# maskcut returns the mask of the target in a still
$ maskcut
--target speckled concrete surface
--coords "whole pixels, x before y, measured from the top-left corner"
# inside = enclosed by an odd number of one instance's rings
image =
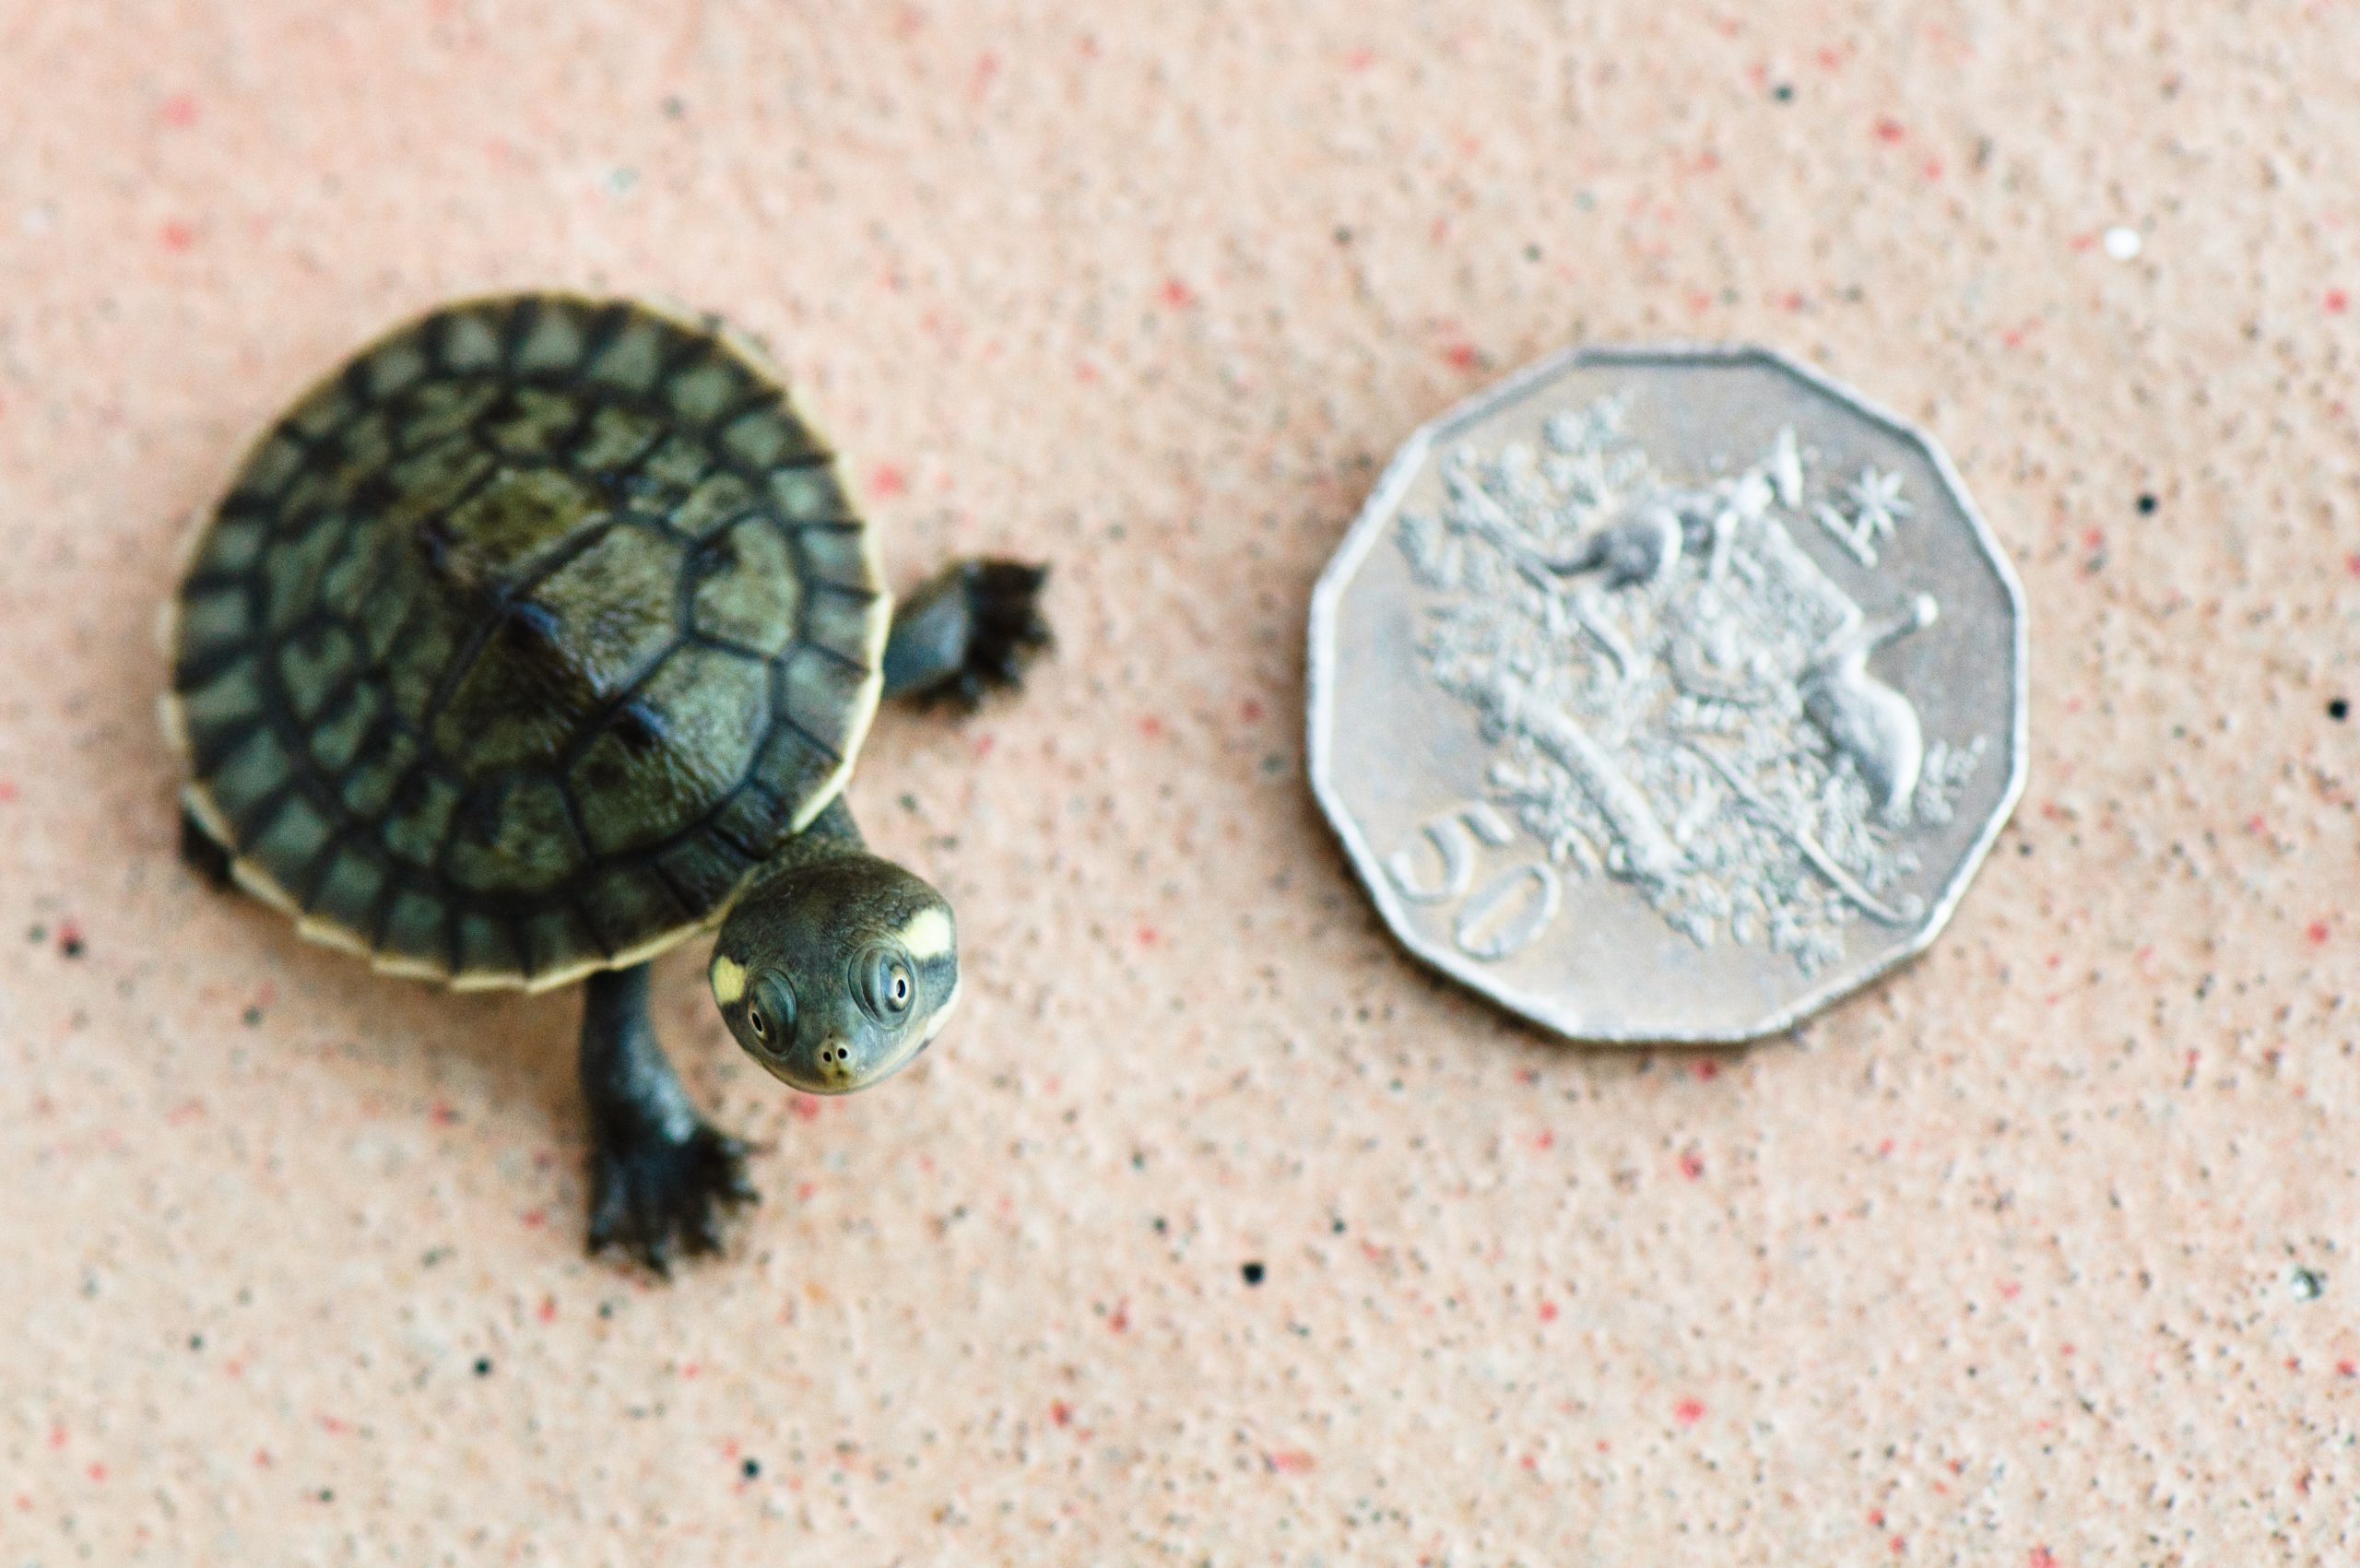
[[[0,1292],[0,1555],[8,1562],[2349,1562],[2360,1533],[2354,823],[2360,548],[2349,379],[2360,336],[2360,17],[2337,5],[1281,3],[986,6],[0,3],[0,1161],[10,1255]],[[1066,651],[1026,699],[970,722],[883,722],[853,795],[875,837],[938,878],[962,907],[971,1000],[926,1064],[851,1102],[798,1101],[741,1060],[702,996],[700,952],[661,965],[661,1020],[701,1098],[771,1147],[735,1256],[662,1290],[584,1256],[571,1002],[457,998],[376,978],[180,870],[148,629],[177,529],[254,423],[368,330],[457,290],[542,281],[657,291],[724,310],[771,337],[843,447],[905,581],[953,548],[1052,556]],[[1298,718],[1306,591],[1400,435],[1498,372],[1574,338],[1754,337],[1803,355],[1938,431],[2017,559],[2035,618],[2034,777],[2020,818],[1935,954],[1790,1040],[1738,1055],[1589,1055],[1548,1043],[1435,983],[1386,943],[1305,797]]]

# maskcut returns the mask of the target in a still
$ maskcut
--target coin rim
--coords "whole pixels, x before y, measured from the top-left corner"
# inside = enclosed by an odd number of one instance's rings
[[[1751,343],[1672,343],[1655,345],[1580,345],[1551,355],[1460,403],[1414,430],[1391,460],[1314,586],[1308,627],[1307,771],[1313,793],[1393,937],[1414,957],[1458,982],[1504,1010],[1576,1043],[1600,1045],[1733,1045],[1783,1032],[1882,979],[1925,951],[1941,936],[2022,797],[2029,770],[2029,633],[2025,595],[2012,563],[1941,443],[1930,434],[1809,365],[1773,348]],[[1587,1031],[1581,1032],[1498,994],[1480,963],[1427,943],[1412,925],[1331,777],[1335,624],[1345,588],[1398,512],[1401,496],[1441,440],[1522,398],[1537,385],[1580,368],[1617,365],[1742,365],[1752,361],[1782,371],[1925,453],[2000,584],[2012,618],[2010,772],[2003,793],[1912,936],[1859,973],[1816,986],[1752,1027],[1688,1032]]]

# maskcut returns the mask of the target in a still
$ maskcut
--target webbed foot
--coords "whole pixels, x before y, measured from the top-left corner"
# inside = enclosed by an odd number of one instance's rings
[[[618,1244],[658,1275],[667,1277],[676,1248],[694,1256],[720,1251],[722,1221],[730,1208],[759,1200],[745,1173],[746,1145],[706,1124],[688,1097],[647,1020],[649,966],[592,974],[586,985],[580,1067],[594,1139],[589,1248],[594,1255]]]
[[[1054,641],[1038,602],[1049,572],[1046,567],[1000,560],[978,559],[955,563],[922,586],[899,607],[884,655],[886,695],[947,697],[972,710],[994,688],[1019,686],[1026,664]]]
[[[617,1244],[658,1275],[668,1277],[675,1248],[693,1256],[720,1252],[722,1221],[730,1209],[760,1200],[744,1170],[748,1145],[698,1120],[684,1137],[635,1119],[602,1129],[592,1160],[593,1190],[587,1246],[594,1256]]]

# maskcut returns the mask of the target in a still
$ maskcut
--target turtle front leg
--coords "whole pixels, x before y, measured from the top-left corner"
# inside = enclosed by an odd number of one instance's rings
[[[947,696],[972,709],[991,687],[1016,687],[1028,660],[1053,641],[1037,603],[1048,569],[1012,561],[980,558],[954,563],[925,584],[898,606],[884,655],[885,695],[890,698]]]
[[[597,973],[587,981],[579,1066],[592,1126],[592,1192],[588,1245],[594,1254],[618,1243],[658,1274],[667,1276],[675,1244],[693,1254],[719,1251],[721,1214],[732,1207],[759,1200],[743,1170],[747,1146],[714,1129],[694,1108],[655,1036],[648,1014],[649,965],[643,963],[625,970]]]

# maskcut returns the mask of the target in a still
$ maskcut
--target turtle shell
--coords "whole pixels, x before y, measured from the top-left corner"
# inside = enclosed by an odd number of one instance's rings
[[[719,918],[779,838],[802,829],[841,789],[877,707],[891,607],[867,531],[834,477],[832,457],[759,349],[718,325],[635,302],[534,294],[459,303],[392,332],[313,388],[254,445],[196,536],[168,627],[173,679],[165,721],[189,759],[185,804],[229,852],[241,883],[296,916],[305,935],[370,955],[380,969],[473,986],[543,987],[643,959]]]

